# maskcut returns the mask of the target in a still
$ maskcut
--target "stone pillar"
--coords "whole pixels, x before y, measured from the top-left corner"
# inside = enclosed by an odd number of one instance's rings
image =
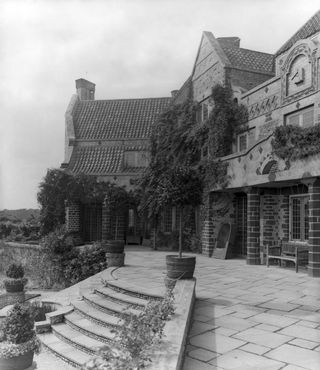
[[[247,264],[252,265],[256,265],[260,264],[260,197],[258,188],[248,188],[246,192],[247,192]]]
[[[308,183],[309,201],[309,237],[308,242],[310,246],[309,252],[308,263],[308,272],[309,276],[316,277],[320,277],[320,179],[318,178],[313,181]]]

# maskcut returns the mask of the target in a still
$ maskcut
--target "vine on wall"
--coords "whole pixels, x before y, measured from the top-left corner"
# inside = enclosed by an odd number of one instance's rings
[[[274,137],[271,143],[274,154],[280,158],[287,161],[293,161],[306,158],[306,157],[320,153],[320,125],[318,124],[309,128],[302,128],[298,126],[289,125],[277,127],[274,132]]]

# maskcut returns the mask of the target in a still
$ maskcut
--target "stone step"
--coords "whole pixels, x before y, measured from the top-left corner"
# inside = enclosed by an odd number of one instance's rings
[[[138,290],[135,289],[123,282],[117,281],[118,280],[114,280],[112,281],[104,281],[104,285],[109,288],[117,292],[125,294],[129,296],[135,297],[147,300],[161,300],[163,299],[163,295],[156,294],[150,291],[145,291],[141,288]]]
[[[78,331],[83,334],[87,335],[89,337],[96,339],[105,343],[111,343],[113,340],[115,335],[110,328],[99,325],[87,319],[75,311],[65,316],[65,323],[74,329]]]
[[[71,303],[74,307],[75,311],[87,319],[105,327],[109,327],[111,328],[119,326],[123,323],[122,322],[117,316],[111,315],[96,308],[92,305],[88,304],[87,302],[83,300],[84,301],[75,301]]]
[[[88,361],[92,358],[92,356],[84,352],[61,340],[56,336],[52,333],[46,333],[38,335],[38,336],[44,346],[56,356],[60,358],[69,364],[75,367],[80,368]]]
[[[65,342],[80,350],[89,354],[90,355],[95,355],[96,352],[106,345],[102,342],[87,336],[72,328],[64,323],[52,325],[52,333],[56,335],[60,339]]]
[[[100,295],[93,293],[87,293],[83,295],[83,297],[84,301],[96,308],[111,315],[113,315],[119,317],[123,314],[127,313],[131,313],[135,315],[139,315],[142,311],[131,308],[128,305],[120,304],[102,297]]]
[[[95,289],[95,293],[107,299],[124,304],[137,309],[141,309],[145,308],[148,303],[148,300],[146,299],[133,296],[123,293],[115,291],[116,290],[109,288],[111,287],[100,287],[102,288]]]

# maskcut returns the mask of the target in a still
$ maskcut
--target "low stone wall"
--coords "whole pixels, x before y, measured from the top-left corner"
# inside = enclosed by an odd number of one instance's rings
[[[149,368],[155,370],[181,370],[183,367],[183,363],[185,348],[193,311],[195,299],[196,278],[192,279],[178,280],[174,289],[175,303],[175,313],[170,321],[167,321],[164,332],[164,336],[153,358],[152,363]]]
[[[13,242],[8,242],[0,241],[0,272],[5,272],[8,266],[12,263],[18,263],[23,265],[25,269],[25,273],[26,275],[30,272],[28,266],[30,265],[30,261],[33,261],[36,257],[36,260],[41,253],[41,249],[39,245],[24,244]]]
[[[17,263],[23,265],[25,272],[25,277],[29,279],[28,285],[30,286],[30,279],[32,282],[32,288],[48,288],[59,287],[59,266],[55,265],[46,253],[44,253],[41,247],[37,245],[24,244],[13,242],[8,242],[0,241],[0,273],[4,274],[11,263]]]

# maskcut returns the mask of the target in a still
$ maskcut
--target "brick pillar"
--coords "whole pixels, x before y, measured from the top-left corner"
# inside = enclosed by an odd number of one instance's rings
[[[247,191],[247,264],[252,265],[256,265],[260,264],[260,197],[258,188],[248,188]]]
[[[310,246],[309,252],[308,265],[308,274],[313,277],[320,277],[320,179],[316,179],[308,184],[308,191],[310,196],[309,201],[309,237],[308,242]]]
[[[104,201],[102,205],[102,243],[104,243],[108,240],[112,239],[111,219],[111,214],[110,210],[105,201]]]
[[[66,202],[65,205],[66,216],[65,218],[66,228],[68,232],[80,232],[80,204],[71,202]]]
[[[213,234],[213,222],[212,218],[211,199],[210,192],[206,192],[203,197],[203,203],[200,207],[200,222],[201,242],[202,254],[207,256],[211,256],[213,252],[214,247]]]

